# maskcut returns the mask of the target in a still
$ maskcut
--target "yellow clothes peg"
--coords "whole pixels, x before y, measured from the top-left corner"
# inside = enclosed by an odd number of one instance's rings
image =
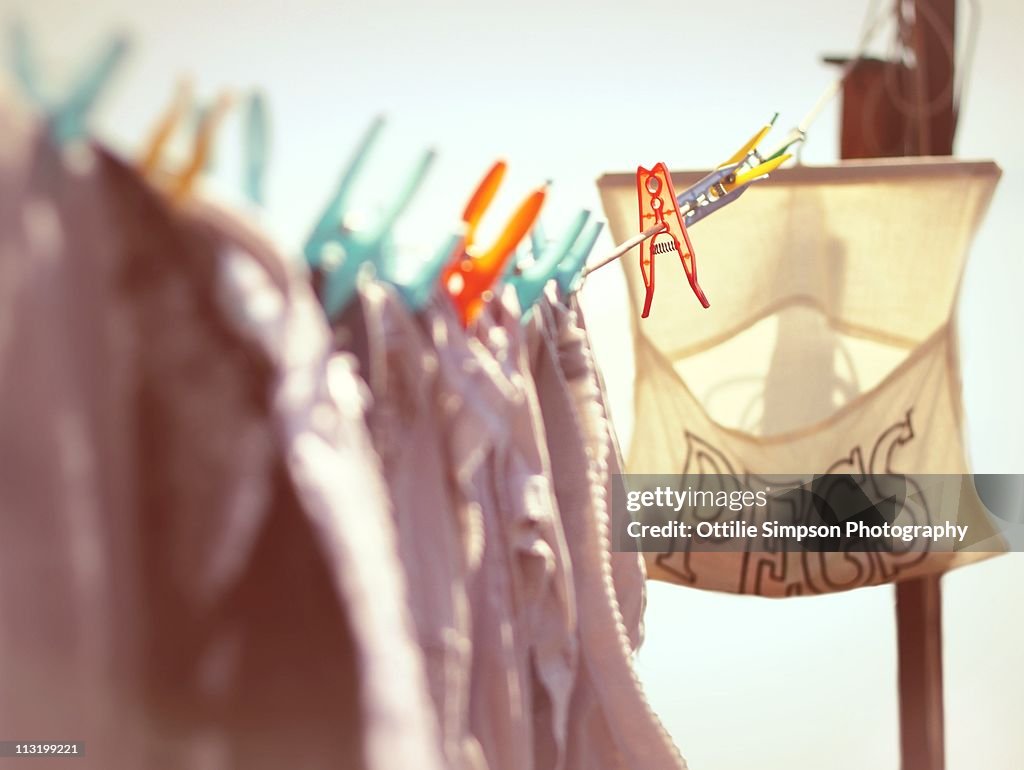
[[[755,151],[757,146],[770,131],[774,123],[774,119],[766,124],[760,129],[726,161],[719,167],[727,166],[731,164],[737,164],[747,159],[750,154]]]
[[[759,154],[757,147],[773,127],[778,114],[760,129],[726,161],[719,168],[735,166],[735,173],[721,182],[721,188],[725,193],[729,193],[766,175],[775,170],[792,157],[784,152],[777,154],[766,160]]]
[[[735,175],[732,181],[725,180],[721,185],[727,194],[754,181],[767,175],[778,168],[792,157],[790,154],[784,154],[764,162]]]
[[[727,160],[712,172],[676,198],[680,211],[685,214],[684,223],[689,227],[719,209],[738,199],[745,191],[750,183],[765,177],[792,157],[786,151],[788,145],[766,160],[759,154],[757,147],[775,123],[774,119],[762,127]]]

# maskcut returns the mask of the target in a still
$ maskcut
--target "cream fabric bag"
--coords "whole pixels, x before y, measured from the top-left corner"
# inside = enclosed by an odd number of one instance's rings
[[[961,389],[955,321],[956,300],[968,247],[990,201],[1001,171],[994,163],[930,159],[895,162],[850,162],[834,167],[782,169],[734,203],[692,229],[699,279],[712,305],[705,311],[693,297],[675,253],[658,255],[658,282],[650,318],[639,318],[644,294],[636,249],[622,259],[632,305],[636,365],[634,434],[626,472],[634,474],[726,474],[741,479],[760,475],[825,473],[968,474],[962,430]],[[777,597],[850,589],[946,570],[1002,549],[972,488],[965,487],[952,512],[948,499],[924,501],[917,523],[949,516],[971,524],[971,546],[954,552],[870,553],[695,553],[681,547],[672,553],[646,554],[650,577],[702,588]],[[638,231],[635,175],[623,174],[602,177],[599,186],[613,237],[620,243]],[[702,175],[674,174],[675,189],[685,189]]]

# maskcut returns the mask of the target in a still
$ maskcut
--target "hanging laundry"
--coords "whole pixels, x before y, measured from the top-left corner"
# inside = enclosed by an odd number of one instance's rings
[[[428,334],[404,306],[393,287],[365,282],[336,324],[335,341],[346,349],[356,351],[372,397],[367,420],[385,479],[397,537],[398,557],[407,587],[407,597],[425,667],[434,713],[447,768],[485,768],[479,746],[469,733],[468,710],[471,656],[471,620],[467,591],[468,569],[466,541],[469,531],[457,513],[445,439],[439,357]]]
[[[0,107],[7,151],[0,153],[0,398],[0,426],[5,436],[0,488],[5,536],[0,542],[0,607],[11,622],[0,628],[0,719],[14,735],[72,735],[86,742],[91,764],[104,767],[442,767],[417,694],[423,691],[421,666],[405,625],[405,605],[377,464],[364,431],[359,386],[343,358],[328,363],[327,331],[311,294],[270,247],[219,213],[196,203],[174,210],[131,169],[96,147],[68,157],[50,143],[41,126],[4,103]]]
[[[419,318],[436,351],[438,366],[438,413],[441,419],[446,464],[452,483],[453,513],[460,523],[471,624],[468,638],[456,640],[467,666],[467,680],[460,683],[453,711],[458,724],[466,766],[490,769],[515,766],[516,762],[528,762],[528,709],[520,683],[515,641],[515,619],[511,607],[509,566],[496,505],[494,454],[507,435],[506,413],[522,395],[484,345],[463,329],[460,317],[447,297],[435,295]]]
[[[577,314],[564,305],[544,297],[535,322],[530,325],[531,368],[544,420],[555,492],[571,556],[578,610],[580,661],[573,687],[570,711],[567,768],[574,770],[601,768],[686,768],[686,764],[649,704],[632,665],[632,654],[639,643],[643,598],[643,566],[637,553],[612,553],[608,507],[611,485],[610,471],[618,472],[618,448],[604,408],[603,398],[586,335],[577,324]]]
[[[623,467],[622,455],[617,433],[611,420],[606,386],[595,356],[594,350],[578,295],[574,293],[567,297],[568,308],[573,312],[581,337],[578,343],[583,354],[576,360],[587,362],[596,386],[594,396],[596,406],[588,410],[585,406],[590,387],[575,373],[580,365],[571,362],[563,364],[568,382],[580,379],[580,385],[573,391],[584,396],[583,404],[578,408],[582,415],[590,414],[595,423],[587,432],[591,437],[593,457],[598,458],[603,454],[600,445],[601,435],[600,422],[602,418],[606,423],[607,441],[606,468],[604,472],[604,508],[609,517],[609,538],[615,543],[615,537],[625,535],[625,528],[620,532],[612,531],[613,522],[608,511],[612,479],[617,475],[621,475]],[[637,652],[643,640],[643,618],[646,605],[646,575],[643,558],[634,553],[613,549],[609,555],[617,600],[632,651]],[[557,311],[554,316],[562,323],[563,314]]]
[[[361,710],[352,721],[361,726],[362,760],[368,768],[408,766],[411,761],[423,767],[443,767],[428,703],[423,659],[413,640],[403,571],[387,512],[387,493],[376,454],[364,427],[364,393],[350,357],[333,355],[322,313],[303,274],[288,275],[289,304],[281,303],[269,289],[271,269],[255,270],[248,254],[261,255],[260,265],[276,265],[281,272],[284,260],[252,233],[206,206],[206,218],[236,244],[227,253],[235,259],[223,262],[224,301],[240,331],[257,341],[281,374],[270,400],[277,412],[282,443],[299,496],[319,538],[353,632]],[[291,699],[281,698],[275,707],[291,710]],[[265,672],[253,671],[253,678],[265,676]],[[335,757],[320,760],[333,766]]]
[[[702,250],[716,256],[703,260],[702,283],[715,288],[716,312],[696,315],[686,303],[668,303],[634,326],[636,366],[635,425],[628,467],[629,473],[722,474],[740,479],[761,474],[870,473],[908,474],[969,472],[963,437],[954,307],[967,247],[984,213],[1000,173],[993,163],[929,162],[779,170],[744,205],[701,225]],[[776,596],[843,590],[949,569],[1003,548],[972,494],[952,516],[970,524],[973,546],[961,552],[815,554],[813,560],[796,553],[696,554],[681,543],[676,553],[648,554],[649,576],[691,586]],[[631,175],[606,176],[598,183],[613,234],[621,238],[635,228],[635,180]],[[644,294],[634,270],[625,270],[632,300],[637,306]],[[715,409],[712,413],[695,393],[709,393]]]
[[[527,752],[516,767],[561,768],[565,760],[569,701],[577,664],[576,633],[576,606],[569,555],[551,485],[551,473],[542,419],[526,356],[525,342],[515,290],[510,285],[485,306],[474,331],[501,366],[518,393],[503,415],[504,436],[495,446],[491,465],[493,497],[482,504],[485,523],[483,563],[492,558],[507,563],[507,574],[490,587],[492,602],[499,592],[510,604],[515,675],[512,682],[526,711],[519,731],[529,739],[519,748],[508,744],[496,767],[508,766],[515,750]],[[474,671],[474,697],[482,704],[491,703],[484,672]],[[477,729],[488,729],[484,711]],[[486,633],[474,617],[474,630]],[[474,650],[482,650],[487,641],[481,640]]]

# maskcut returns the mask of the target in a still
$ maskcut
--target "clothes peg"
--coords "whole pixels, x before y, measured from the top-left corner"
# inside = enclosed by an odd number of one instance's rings
[[[270,118],[268,114],[266,97],[260,91],[254,91],[246,102],[243,145],[245,154],[244,178],[242,184],[246,197],[257,206],[262,206],[264,201],[264,182],[267,172],[267,155],[270,145]]]
[[[190,157],[180,171],[168,173],[159,167],[167,144],[175,130],[186,118],[193,104],[191,83],[183,80],[179,85],[171,104],[155,126],[138,164],[141,173],[164,188],[173,201],[181,201],[189,196],[208,162],[217,132],[233,102],[232,96],[225,92],[220,94],[209,109],[204,110],[199,122]]]
[[[534,226],[529,233],[532,256],[537,259],[541,253],[548,245],[548,241],[542,219],[538,218]],[[549,178],[545,184],[549,190],[554,181]]]
[[[327,274],[321,300],[329,318],[333,318],[348,304],[356,289],[358,276],[366,264],[385,265],[385,270],[393,270],[386,257],[388,236],[395,222],[408,205],[424,181],[436,156],[433,150],[426,151],[382,215],[372,227],[354,229],[346,225],[345,217],[353,185],[364,166],[384,124],[383,118],[378,118],[373,122],[361,141],[342,177],[336,190],[317,223],[304,248],[305,258],[312,267],[321,269]]]
[[[563,236],[558,242],[547,244],[536,254],[533,263],[510,276],[508,282],[515,288],[522,313],[525,319],[528,311],[541,295],[548,281],[555,277],[559,266],[569,253],[585,228],[591,212],[583,209],[570,224]]]
[[[13,56],[13,69],[15,76],[27,98],[45,113],[51,134],[58,145],[65,146],[88,136],[87,125],[89,116],[111,78],[126,54],[129,46],[126,37],[119,36],[110,40],[91,64],[84,67],[81,75],[63,100],[55,100],[47,97],[36,68],[27,31],[23,24],[15,24],[11,32],[11,45]]]
[[[639,228],[642,232],[652,225],[661,225],[664,229],[640,247],[640,267],[646,289],[646,293],[642,317],[648,318],[655,288],[654,259],[656,254],[674,251],[678,254],[692,290],[704,307],[709,307],[709,303],[697,281],[695,258],[685,225],[675,202],[676,198],[668,171],[663,163],[659,162],[651,169],[637,168],[637,185],[639,204]],[[662,235],[667,235],[671,241],[658,243]]]
[[[604,226],[604,222],[597,221],[590,223],[587,229],[575,243],[569,253],[559,264],[556,274],[558,286],[563,295],[568,295],[577,291],[582,280],[584,266]]]
[[[384,117],[378,117],[371,124],[360,141],[344,173],[334,194],[323,211],[304,247],[304,256],[311,267],[319,267],[325,258],[325,248],[335,240],[340,233],[345,208],[348,202],[355,179],[364,166],[371,149],[384,125]]]
[[[150,132],[150,136],[144,150],[137,163],[140,171],[144,176],[150,177],[157,173],[160,161],[167,144],[178,125],[182,122],[192,102],[192,92],[191,83],[185,79],[181,79],[178,84],[171,103]]]
[[[415,313],[425,308],[435,291],[441,272],[454,257],[463,253],[465,246],[465,231],[461,230],[449,236],[431,258],[413,269],[411,275],[401,276],[392,273],[382,277],[395,286],[407,307]]]
[[[685,224],[690,227],[705,217],[736,200],[747,190],[750,183],[766,178],[769,174],[792,157],[786,151],[792,142],[782,147],[765,161],[756,148],[774,125],[777,114],[771,121],[760,129],[727,160],[711,173],[676,198],[678,206],[683,215]]]
[[[677,213],[686,227],[693,225],[712,213],[738,199],[752,182],[763,179],[789,159],[788,149],[805,138],[803,129],[794,129],[783,144],[765,160],[758,152],[757,146],[775,123],[777,115],[723,164],[680,195],[675,196]],[[652,252],[647,258],[643,256],[644,242],[665,232],[668,226],[658,221],[645,228],[641,219],[641,232],[615,247],[611,253],[590,265],[584,265],[579,275],[583,277],[617,260],[637,246],[641,246],[641,266],[646,285],[650,277],[644,315],[648,314],[653,292],[653,254],[674,250],[673,244],[649,245]],[[644,196],[649,194],[641,188],[638,175],[638,195],[642,211],[644,204]],[[649,277],[644,266],[649,266],[651,271]],[[697,295],[706,303],[702,293]],[[667,171],[664,178],[670,182]]]
[[[16,81],[24,94],[36,107],[46,109],[48,102],[40,82],[41,78],[36,67],[36,63],[31,50],[32,46],[26,26],[21,22],[14,22],[9,29],[11,57],[11,69]]]
[[[531,253],[536,260],[549,244],[542,220],[539,217],[529,235]]]
[[[546,196],[546,186],[536,189],[526,197],[494,243],[487,249],[480,248],[475,242],[476,229],[495,196],[506,171],[506,164],[499,160],[490,169],[474,192],[466,206],[463,217],[466,227],[465,248],[446,267],[442,274],[442,285],[448,292],[465,326],[475,319],[489,297],[491,288],[506,268],[508,260],[519,243],[534,226]]]

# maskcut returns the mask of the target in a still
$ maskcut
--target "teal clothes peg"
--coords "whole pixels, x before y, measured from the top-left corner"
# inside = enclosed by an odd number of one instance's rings
[[[247,101],[244,119],[244,137],[243,146],[244,150],[243,187],[246,197],[256,206],[263,206],[265,202],[265,193],[264,189],[270,138],[269,115],[265,96],[258,91],[251,94]]]
[[[378,117],[364,136],[342,178],[334,195],[329,202],[307,242],[304,252],[307,263],[325,272],[325,280],[321,300],[329,318],[333,318],[347,305],[355,292],[359,275],[364,265],[373,264],[379,266],[384,264],[389,232],[422,184],[436,156],[433,150],[426,151],[383,213],[372,226],[356,230],[345,227],[344,220],[352,188],[383,125],[383,119]]]
[[[77,80],[63,100],[55,100],[46,96],[31,50],[31,45],[26,28],[21,23],[13,26],[11,39],[13,59],[12,66],[16,78],[28,99],[45,112],[51,134],[58,145],[65,146],[88,136],[87,124],[89,116],[120,63],[128,51],[129,45],[126,36],[117,36],[110,40],[92,63],[84,67],[82,76]]]
[[[335,265],[325,266],[327,274],[323,298],[323,305],[329,317],[333,318],[347,305],[355,291],[359,275],[364,265],[371,264],[379,266],[385,261],[388,243],[388,234],[396,221],[408,205],[423,182],[436,156],[434,151],[428,150],[422,156],[389,206],[372,227],[353,231],[341,225],[339,235],[334,241],[340,248],[338,255],[340,262]]]
[[[538,219],[530,233],[530,237],[531,251],[534,259],[538,259],[548,245],[547,236],[542,221]],[[514,262],[510,260],[510,266]],[[550,187],[550,180],[548,184]]]
[[[533,262],[508,278],[508,282],[514,286],[524,318],[542,293],[546,284],[554,277],[560,263],[564,260],[583,231],[590,216],[590,211],[583,210],[576,216],[559,241],[546,245]]]
[[[465,247],[465,231],[450,235],[431,258],[413,268],[410,275],[402,276],[394,268],[381,277],[396,288],[408,308],[415,313],[425,308],[437,288],[441,272],[457,253],[461,253]]]
[[[43,92],[40,82],[41,78],[35,65],[27,29],[21,21],[12,24],[9,31],[11,56],[10,66],[15,79],[26,98],[35,106],[44,110],[48,109],[48,101]]]
[[[590,223],[586,231],[575,243],[567,256],[559,263],[556,273],[556,279],[559,289],[563,295],[568,295],[578,290],[582,277],[582,272],[588,258],[605,224],[600,221]]]
[[[529,234],[530,244],[530,249],[533,259],[538,260],[549,244],[546,232],[542,220],[538,218]],[[513,274],[518,268],[520,256],[517,252],[511,260],[510,259],[506,272],[508,274]],[[550,190],[554,180],[548,179],[545,183],[545,187]]]
[[[529,254],[533,260],[537,260],[550,245],[542,221],[538,218],[529,234]],[[521,248],[516,248],[507,263],[501,277],[501,282],[505,283],[520,272],[525,262]],[[545,185],[550,186],[550,179]]]
[[[384,125],[384,118],[378,117],[373,122],[361,140],[342,177],[334,194],[323,211],[304,247],[304,256],[311,267],[319,267],[323,259],[325,247],[339,237],[344,211],[356,177],[364,165],[371,149]]]

